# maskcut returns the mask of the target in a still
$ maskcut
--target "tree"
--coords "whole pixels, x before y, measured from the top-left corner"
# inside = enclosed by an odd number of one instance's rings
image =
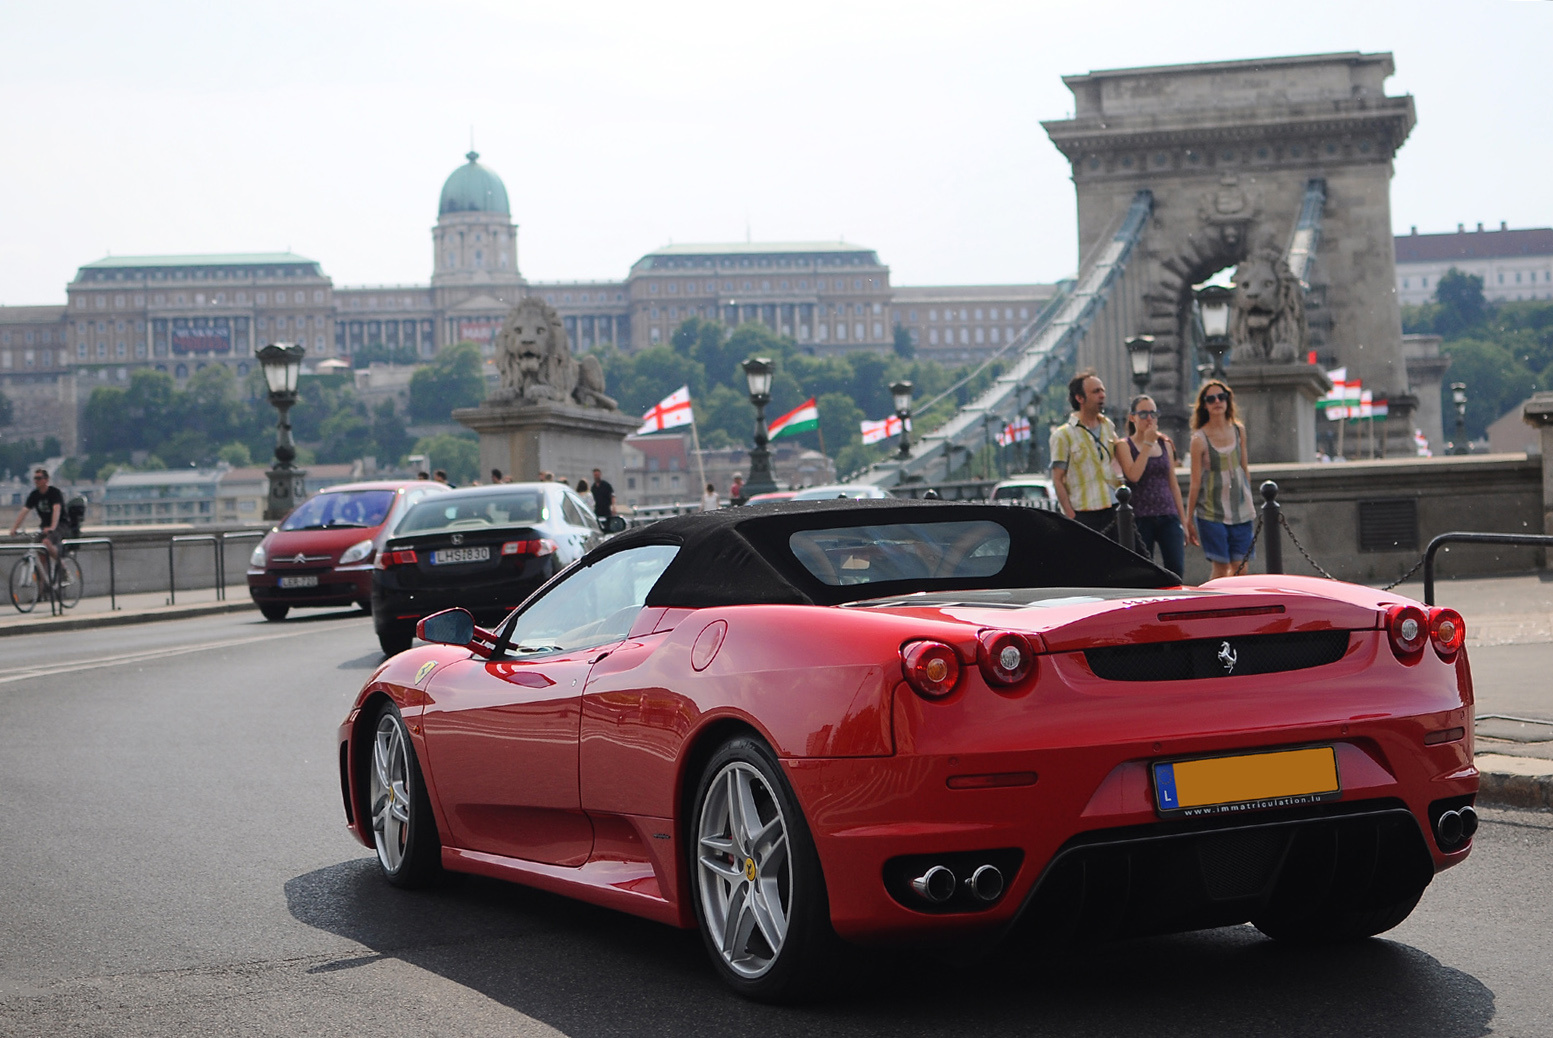
[[[418,369],[411,378],[409,404],[410,416],[417,421],[431,423],[445,423],[451,421],[452,411],[457,408],[477,406],[485,397],[484,361],[479,346],[472,342],[462,342],[444,348],[431,363]]]
[[[908,328],[896,323],[893,333],[893,344],[896,355],[904,359],[914,359],[916,351],[916,345]]]
[[[8,426],[14,421],[14,407],[13,403],[7,395],[0,393],[0,428]]]
[[[1483,278],[1466,274],[1453,267],[1437,280],[1435,296],[1440,308],[1435,317],[1435,332],[1445,337],[1452,337],[1483,324],[1487,314],[1483,290]]]
[[[457,434],[443,433],[434,436],[421,438],[414,443],[413,453],[427,456],[429,470],[442,469],[448,473],[450,482],[464,484],[479,478],[479,447],[477,441]]]
[[[234,468],[250,467],[253,463],[252,455],[247,445],[241,442],[232,442],[222,446],[217,452],[218,458]]]
[[[393,399],[384,399],[372,410],[371,437],[379,463],[395,464],[410,451],[412,442],[406,430],[403,418],[399,415]]]

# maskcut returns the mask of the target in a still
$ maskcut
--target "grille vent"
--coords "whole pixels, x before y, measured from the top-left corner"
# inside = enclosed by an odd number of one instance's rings
[[[1093,672],[1102,679],[1118,681],[1166,681],[1217,678],[1298,670],[1329,664],[1341,658],[1350,640],[1348,631],[1321,631],[1193,640],[1098,648],[1083,653]],[[1219,655],[1227,642],[1236,660],[1229,670]]]

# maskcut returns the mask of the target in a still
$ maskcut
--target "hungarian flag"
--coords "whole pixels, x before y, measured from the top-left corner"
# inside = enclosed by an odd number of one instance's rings
[[[818,426],[818,414],[815,400],[812,396],[804,404],[771,422],[768,427],[768,439],[773,440],[780,436],[817,430]]]
[[[693,415],[690,397],[687,384],[665,398],[643,415],[643,425],[636,431],[636,435],[650,434],[681,426],[693,424]]]
[[[902,422],[899,416],[891,416],[883,420],[877,421],[864,421],[860,423],[863,444],[873,444],[900,435],[902,428]],[[909,419],[906,425],[906,430],[910,429]]]
[[[1344,416],[1346,412],[1345,386],[1347,375],[1345,366],[1326,373],[1332,383],[1332,389],[1323,397],[1317,401],[1317,405],[1329,420],[1336,420]]]
[[[1015,443],[1028,441],[1031,437],[1029,418],[1022,417],[1007,424],[997,437],[997,444],[1001,447],[1006,447]]]

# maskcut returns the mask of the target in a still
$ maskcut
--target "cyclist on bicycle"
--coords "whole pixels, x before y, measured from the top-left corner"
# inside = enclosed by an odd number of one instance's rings
[[[63,530],[61,525],[65,504],[64,496],[57,487],[50,486],[48,470],[40,467],[33,472],[34,487],[12,525],[10,532],[14,536],[21,527],[30,511],[36,511],[42,527],[40,538],[48,551],[52,564],[58,561]]]

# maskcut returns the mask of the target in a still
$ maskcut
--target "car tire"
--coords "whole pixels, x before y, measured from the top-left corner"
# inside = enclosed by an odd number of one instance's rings
[[[1265,935],[1280,942],[1309,945],[1333,944],[1358,940],[1377,935],[1396,927],[1408,917],[1421,899],[1423,892],[1421,888],[1390,902],[1358,906],[1325,904],[1315,906],[1303,911],[1270,912],[1253,919],[1253,925]]]
[[[695,793],[688,834],[693,908],[704,943],[720,979],[741,996],[764,1002],[797,1002],[821,992],[832,975],[838,941],[831,926],[823,873],[809,830],[772,750],[756,738],[738,737],[723,745],[707,763]]]
[[[395,704],[385,702],[375,717],[368,761],[368,819],[380,868],[387,882],[404,889],[427,886],[441,875],[441,847],[430,800],[409,734]]]
[[[393,625],[377,629],[380,646],[385,656],[393,656],[408,650],[413,642],[415,628],[403,625]]]
[[[259,608],[266,621],[276,622],[283,621],[289,612],[289,605],[260,603]]]

